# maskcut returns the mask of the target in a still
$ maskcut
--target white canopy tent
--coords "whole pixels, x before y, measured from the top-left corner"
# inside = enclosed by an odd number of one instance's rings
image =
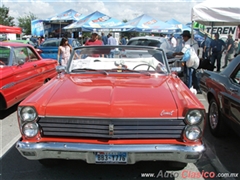
[[[218,0],[220,1],[212,0],[208,0],[198,4],[192,8],[192,19],[193,23],[194,21],[204,25],[217,26],[222,26],[227,25],[236,26],[240,24],[240,4],[239,0],[227,0],[229,1],[223,0]]]

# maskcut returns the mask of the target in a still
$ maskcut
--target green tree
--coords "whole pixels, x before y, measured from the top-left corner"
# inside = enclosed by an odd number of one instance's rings
[[[27,34],[25,35],[31,34],[31,21],[37,19],[37,18],[33,13],[29,12],[30,13],[23,16],[17,18],[19,24],[17,25],[22,28],[23,34]]]
[[[127,19],[123,19],[123,20],[121,21],[125,23],[129,21]]]
[[[0,6],[0,24],[2,25],[13,26],[15,25],[13,20],[15,19],[7,14],[9,14],[9,8],[4,6],[3,4],[1,8]]]

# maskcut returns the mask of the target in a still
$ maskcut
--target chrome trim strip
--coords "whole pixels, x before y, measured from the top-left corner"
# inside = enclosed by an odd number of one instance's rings
[[[37,74],[24,79],[22,79],[16,82],[12,82],[1,87],[0,89],[7,89],[16,85],[30,79],[34,78],[38,76],[40,76],[46,73],[53,71],[55,71],[54,67],[53,69],[51,69],[47,71],[40,73],[42,74]]]
[[[95,152],[128,152],[128,164],[133,164],[139,161],[147,161],[162,160],[175,161],[189,163],[194,163],[200,158],[202,154],[206,149],[204,144],[195,146],[174,145],[170,144],[154,144],[120,145],[92,144],[80,143],[63,143],[59,142],[33,143],[28,143],[19,141],[16,143],[16,147],[21,154],[28,159],[32,160],[36,160],[49,158],[60,159],[73,159],[84,160],[88,163],[95,163]]]
[[[159,117],[161,116],[157,117],[143,117],[145,118],[141,117],[126,117],[122,118],[114,117],[98,117],[90,116],[92,117],[88,116],[48,116],[38,115],[39,118],[73,118],[80,119],[78,118],[85,119],[164,119],[183,120],[186,118],[184,117]]]

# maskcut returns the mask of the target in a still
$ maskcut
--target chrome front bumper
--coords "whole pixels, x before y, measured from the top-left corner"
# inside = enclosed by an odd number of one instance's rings
[[[95,163],[95,152],[127,152],[128,156],[127,164],[133,164],[139,161],[175,161],[187,163],[194,163],[201,158],[202,154],[205,150],[205,145],[191,146],[176,145],[166,144],[161,144],[127,145],[110,145],[94,144],[72,143],[27,143],[19,141],[16,143],[16,147],[21,154],[25,157],[30,160],[49,159],[68,159],[83,160],[89,163]]]

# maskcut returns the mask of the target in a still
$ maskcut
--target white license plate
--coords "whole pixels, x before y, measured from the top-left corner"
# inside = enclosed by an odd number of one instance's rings
[[[127,162],[127,153],[125,152],[96,152],[95,157],[95,159],[96,163],[100,163],[113,164],[113,163],[118,164],[126,164]]]

